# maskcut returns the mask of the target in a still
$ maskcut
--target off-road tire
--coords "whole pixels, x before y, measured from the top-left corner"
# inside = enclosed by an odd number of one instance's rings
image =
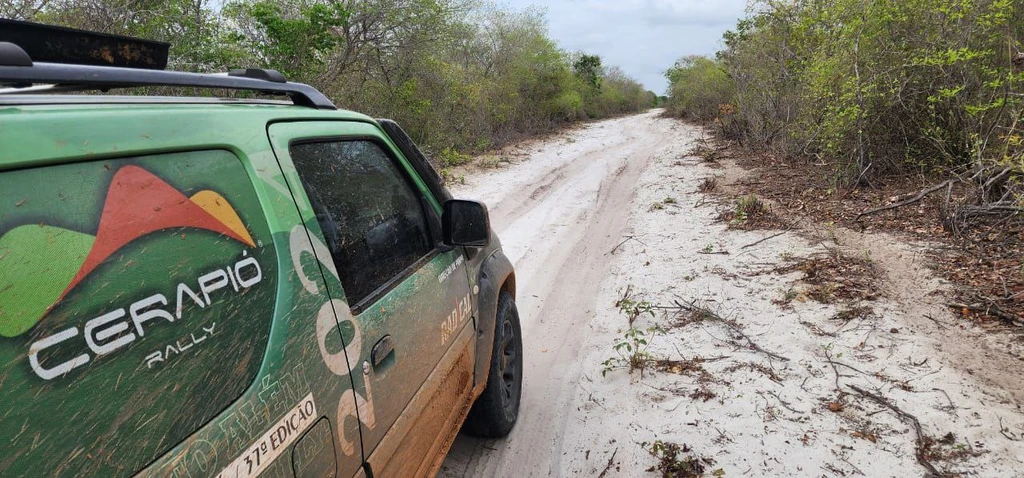
[[[509,434],[517,420],[522,388],[523,354],[522,337],[518,313],[512,295],[504,290],[499,293],[495,325],[494,344],[492,351],[487,386],[470,410],[463,430],[470,435],[487,438],[500,438]]]

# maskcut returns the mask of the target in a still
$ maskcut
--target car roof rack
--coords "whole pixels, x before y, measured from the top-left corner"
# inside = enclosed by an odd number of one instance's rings
[[[226,74],[208,74],[165,71],[168,44],[114,35],[109,35],[11,20],[0,19],[0,88],[4,88],[0,96],[19,93],[19,89],[38,94],[40,89],[31,87],[41,85],[53,85],[50,92],[84,91],[157,86],[242,90],[271,95],[287,95],[295,105],[321,109],[337,109],[331,100],[314,88],[305,84],[288,82],[280,72],[267,69],[232,69]]]

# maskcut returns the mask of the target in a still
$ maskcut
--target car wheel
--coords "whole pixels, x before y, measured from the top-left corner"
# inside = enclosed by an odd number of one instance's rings
[[[488,438],[498,438],[506,436],[512,429],[517,419],[521,397],[523,368],[522,363],[523,345],[518,313],[512,295],[506,291],[501,291],[498,299],[495,334],[487,386],[470,410],[464,430],[471,435]]]

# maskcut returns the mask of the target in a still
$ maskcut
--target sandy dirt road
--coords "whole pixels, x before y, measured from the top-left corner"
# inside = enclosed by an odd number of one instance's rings
[[[458,197],[477,198],[489,203],[492,223],[517,271],[518,283],[517,299],[527,351],[524,355],[524,389],[520,410],[530,410],[522,415],[510,439],[498,442],[459,437],[448,457],[442,476],[450,471],[456,475],[483,476],[512,475],[527,469],[538,475],[554,474],[560,469],[561,449],[565,433],[565,411],[580,370],[574,365],[590,318],[594,315],[595,291],[606,274],[611,250],[621,239],[637,181],[650,159],[669,142],[669,124],[649,114],[587,125],[552,142],[537,143],[524,163],[483,175],[469,175],[468,186],[453,188]]]
[[[654,476],[650,444],[656,440],[692,445],[694,456],[708,458],[706,473],[727,476],[921,476],[926,470],[917,458],[921,445],[910,421],[856,389],[876,395],[920,421],[930,459],[939,471],[979,476],[1024,476],[1024,416],[1019,409],[1024,389],[1016,371],[1024,364],[1020,341],[1011,335],[998,336],[959,325],[937,297],[944,285],[928,276],[918,248],[884,236],[860,237],[845,231],[829,231],[833,244],[789,233],[748,248],[774,231],[730,231],[717,218],[722,208],[695,189],[709,175],[735,181],[686,154],[701,130],[651,113],[589,124],[547,140],[526,142],[502,154],[515,159],[501,168],[467,170],[465,183],[452,187],[456,197],[481,199],[489,204],[492,223],[517,271],[517,299],[524,335],[524,385],[519,423],[505,440],[482,440],[459,435],[438,476]],[[866,305],[871,312],[841,315],[855,304],[821,304],[801,299],[799,274],[771,271],[796,259],[838,250],[879,261],[886,294]],[[700,302],[730,322],[682,321],[680,311],[642,314],[633,327],[661,326],[666,332],[648,332],[651,358],[675,361],[678,366],[644,375],[605,365],[630,324],[614,303],[628,288],[636,300],[657,306],[682,301]],[[779,297],[798,297],[791,306],[779,307]]]

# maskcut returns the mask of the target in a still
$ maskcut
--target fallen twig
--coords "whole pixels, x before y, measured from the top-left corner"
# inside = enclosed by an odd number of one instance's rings
[[[614,460],[618,447],[613,452],[612,456],[609,459],[607,464],[605,468],[598,476],[598,478],[604,478],[608,472],[614,465]]]
[[[930,188],[923,190],[913,197],[913,198],[890,205],[866,211],[861,213],[856,216],[855,221],[859,221],[862,217],[884,211],[898,208],[918,202],[930,194],[941,189],[945,188],[954,181],[957,179],[950,179]]]
[[[946,306],[961,309],[966,309],[970,311],[983,313],[1017,325],[1021,325],[1021,318],[1008,313],[1002,310],[999,306],[994,303],[984,304],[980,303],[972,304],[966,304],[953,302],[948,304]]]
[[[626,236],[626,239],[621,242],[612,249],[609,253],[609,254],[614,255],[617,250],[623,245],[627,242],[631,240],[635,240],[635,236]]]
[[[914,427],[916,434],[916,440],[915,455],[917,460],[927,471],[929,476],[943,476],[926,457],[924,448],[925,438],[920,422],[915,416],[904,411],[896,406],[886,398],[874,393],[865,390],[855,385],[848,385],[848,387],[862,396],[870,399],[894,412],[902,420],[909,421]]]
[[[792,408],[790,403],[782,399],[779,395],[774,392],[770,390],[766,390],[766,392],[776,398],[781,404],[786,409],[798,414],[803,414],[804,412],[799,411]]]
[[[712,319],[717,322],[724,324],[734,333],[747,341],[747,347],[753,350],[761,353],[773,358],[783,361],[788,361],[791,359],[766,350],[758,345],[737,327],[730,323],[714,312],[704,307],[701,307],[692,302],[682,303],[678,300],[674,300],[675,305],[681,309],[702,314],[706,317]]]
[[[945,390],[938,388],[932,388],[933,391],[937,391],[940,392],[946,397],[950,407],[951,411],[955,412],[957,408],[948,394]]]
[[[840,362],[832,362],[836,365],[842,366],[867,376],[871,377],[872,375],[865,372],[847,364]]]
[[[834,371],[835,379],[835,387],[837,392],[841,393],[841,389],[839,384],[840,376],[836,363],[832,360],[830,350],[827,346],[824,349],[826,360],[830,365]]]
[[[709,255],[727,255],[731,254],[727,251],[699,251],[696,253],[700,254]]]
[[[866,476],[864,472],[854,465],[844,456],[843,456],[839,458],[845,463],[851,467],[855,472],[862,476]]]
[[[1022,441],[1022,438],[1015,436],[1008,430],[1010,429],[1005,428],[1002,422],[1002,418],[998,417],[1000,432],[1003,436],[1012,441]]]
[[[768,240],[778,237],[787,233],[792,230],[792,226],[791,228],[773,235],[764,238],[749,244],[742,246],[741,249],[744,249],[755,246]]]
[[[937,324],[940,328],[944,329],[950,325],[938,319],[927,314],[924,314],[924,317],[928,319]]]

